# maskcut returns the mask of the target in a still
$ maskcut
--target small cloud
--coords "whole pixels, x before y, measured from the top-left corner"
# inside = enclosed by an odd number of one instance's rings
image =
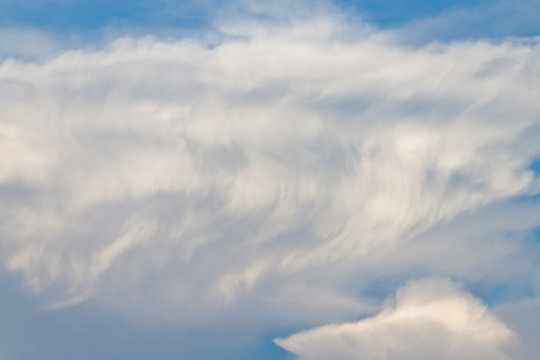
[[[379,314],[354,323],[328,325],[295,334],[285,339],[275,339],[276,344],[297,355],[303,360],[352,360],[356,359],[375,360],[409,360],[430,359],[497,360],[510,359],[506,351],[513,343],[515,336],[500,319],[495,316],[478,300],[458,285],[445,278],[429,278],[410,282],[398,290],[394,299],[386,304]]]

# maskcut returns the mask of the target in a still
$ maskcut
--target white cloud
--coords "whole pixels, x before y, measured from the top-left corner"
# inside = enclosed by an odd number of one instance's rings
[[[395,301],[387,303],[379,314],[355,323],[329,325],[296,334],[288,338],[275,340],[278,345],[296,354],[303,360],[332,359],[339,360],[354,359],[377,360],[398,359],[476,359],[510,359],[507,351],[514,340],[514,335],[503,322],[490,313],[482,303],[451,281],[440,278],[429,278],[417,281],[412,281],[397,291]]]
[[[409,49],[365,28],[351,37],[348,25],[339,25],[331,16],[288,23],[236,26],[233,35],[215,48],[196,40],[165,42],[150,38],[119,40],[98,51],[69,51],[50,61],[30,64],[8,59],[0,65],[0,150],[11,155],[0,157],[0,248],[4,267],[23,275],[25,283],[35,291],[48,292],[62,304],[93,297],[118,309],[181,318],[184,322],[209,320],[215,313],[240,308],[267,308],[270,319],[293,313],[314,323],[372,310],[354,290],[365,285],[354,270],[363,265],[366,277],[380,268],[373,259],[384,256],[388,263],[429,228],[477,211],[487,204],[529,193],[537,186],[527,165],[540,152],[538,86],[538,44],[466,42]],[[463,269],[438,263],[428,270],[464,274]],[[409,258],[396,274],[425,258]],[[291,299],[289,289],[305,289]],[[464,249],[476,245],[460,242]]]

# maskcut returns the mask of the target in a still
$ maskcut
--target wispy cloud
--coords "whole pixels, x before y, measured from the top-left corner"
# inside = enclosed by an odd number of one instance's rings
[[[72,50],[40,63],[5,60],[0,67],[0,152],[13,155],[0,157],[0,249],[3,265],[11,272],[22,274],[25,284],[35,292],[47,292],[60,306],[92,298],[116,310],[151,318],[181,319],[183,325],[224,321],[222,314],[241,313],[272,323],[318,323],[340,321],[375,311],[378,299],[364,290],[386,263],[384,274],[405,275],[410,269],[423,267],[422,273],[478,280],[477,274],[487,274],[495,262],[506,262],[518,253],[531,264],[537,253],[523,251],[521,237],[512,241],[457,241],[448,225],[468,217],[480,219],[490,204],[511,204],[510,199],[535,193],[539,185],[528,165],[540,153],[539,48],[537,41],[495,43],[476,41],[408,47],[367,26],[340,25],[335,14],[310,19],[222,24],[223,39],[217,46],[201,40],[164,41],[153,38],[122,38],[99,50]],[[522,221],[518,216],[500,231],[534,228],[534,220]],[[444,257],[441,249],[452,249],[454,258],[465,254],[458,263]],[[472,261],[474,255],[496,249],[484,262]],[[486,238],[485,228],[472,226],[481,240]],[[419,251],[407,256],[406,249],[420,249],[419,244],[431,244]],[[515,277],[526,271],[522,268],[508,272]]]

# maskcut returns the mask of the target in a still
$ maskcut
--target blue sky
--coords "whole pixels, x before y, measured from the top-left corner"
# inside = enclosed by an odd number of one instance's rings
[[[4,27],[27,27],[64,34],[71,33],[86,38],[92,38],[105,29],[111,28],[121,32],[140,28],[149,33],[159,33],[164,29],[198,29],[203,31],[213,26],[214,19],[232,12],[246,12],[248,2],[202,0],[197,2],[184,0],[180,1],[165,0],[151,1],[142,0],[130,1],[78,1],[58,0],[54,1],[34,0],[24,2],[9,0],[5,0],[0,5],[0,25]],[[431,34],[415,34],[420,37],[431,40],[478,37],[499,38],[510,36],[536,36],[540,28],[535,15],[538,5],[534,0],[504,1],[463,0],[455,1],[429,1],[407,0],[398,2],[389,0],[376,1],[372,0],[359,1],[345,0],[335,0],[331,4],[354,16],[358,15],[371,24],[383,28],[397,28],[434,22]]]
[[[381,1],[212,1],[80,1],[0,0],[0,150],[0,161],[0,359],[326,359],[377,358],[379,349],[387,359],[450,358],[531,360],[540,349],[531,339],[538,329],[534,315],[540,308],[540,165],[540,115],[538,79],[540,75],[540,5],[535,0]]]

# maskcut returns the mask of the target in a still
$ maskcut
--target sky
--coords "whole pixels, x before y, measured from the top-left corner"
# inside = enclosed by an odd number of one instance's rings
[[[309,360],[536,359],[540,326],[540,17],[540,3],[534,0],[382,1],[365,0],[175,1],[0,0],[0,358],[8,360],[53,359],[294,359]]]

